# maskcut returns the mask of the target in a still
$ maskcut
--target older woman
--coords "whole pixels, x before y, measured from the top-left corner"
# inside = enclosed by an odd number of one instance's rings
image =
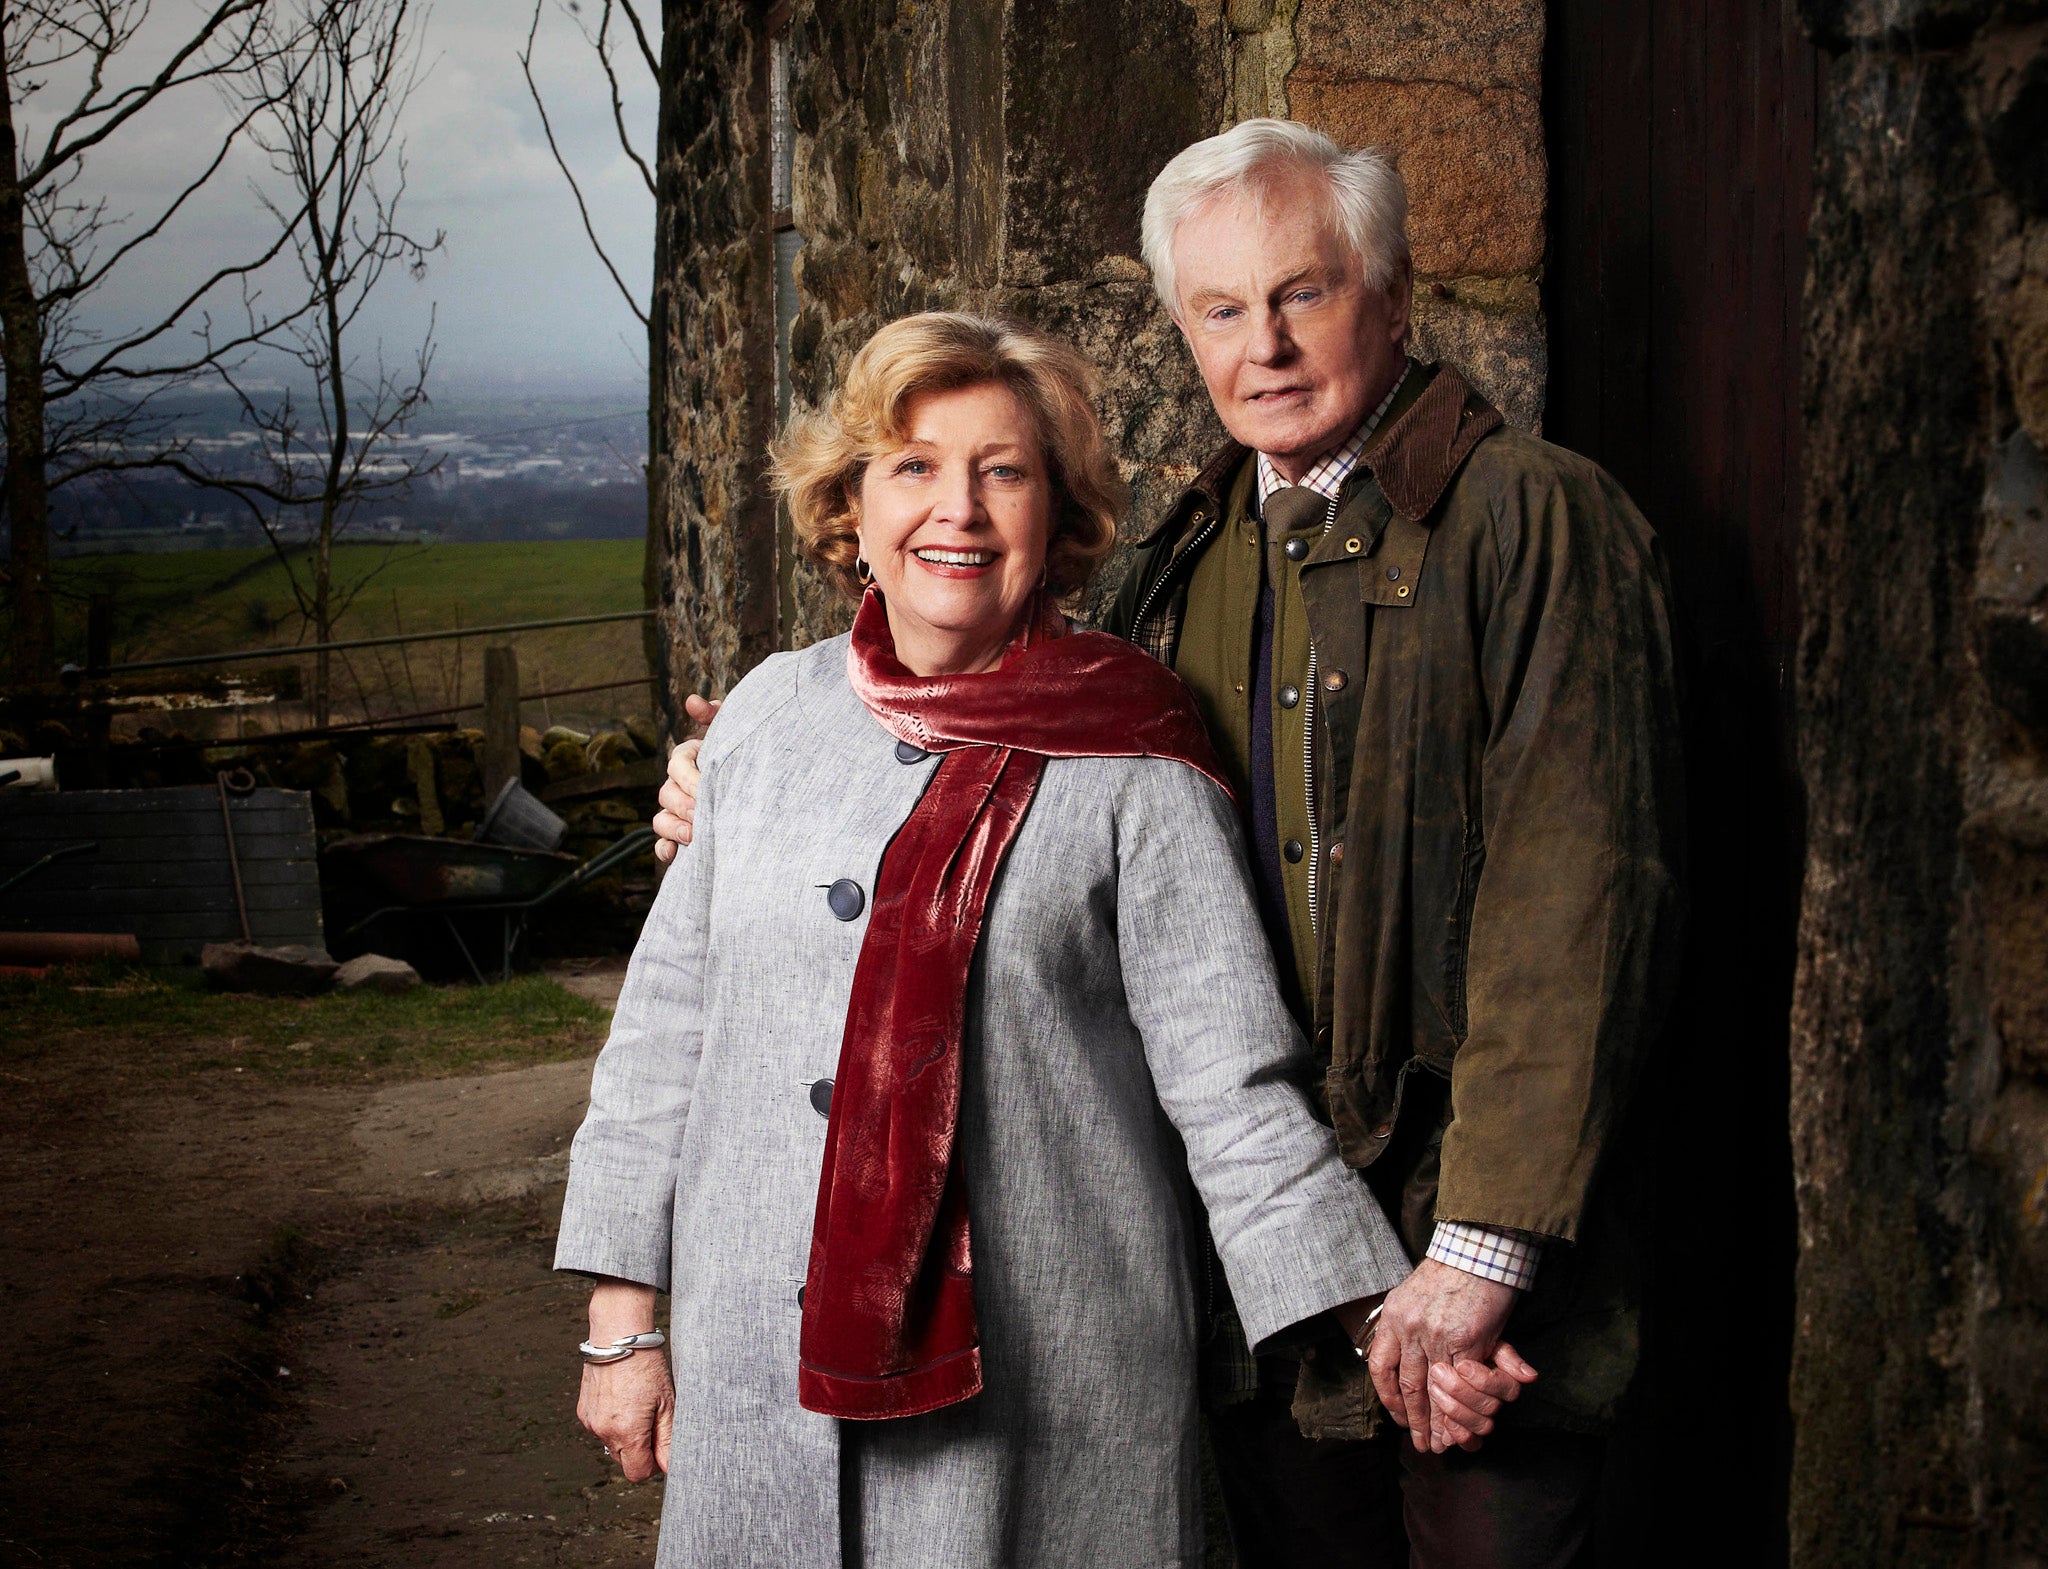
[[[778,452],[777,474],[804,549],[861,600],[852,634],[769,659],[735,688],[704,746],[695,842],[676,859],[642,935],[575,1144],[556,1266],[595,1275],[581,1416],[637,1477],[668,1469],[661,1565],[1142,1566],[1200,1562],[1194,1357],[1199,1294],[1192,1176],[1242,1320],[1255,1344],[1393,1287],[1410,1268],[1398,1241],[1303,1096],[1308,1055],[1280,999],[1246,876],[1233,809],[1185,688],[1128,644],[1068,627],[1053,601],[1082,585],[1112,543],[1117,484],[1091,406],[1093,373],[1067,348],[971,315],[925,315],[887,326],[861,351],[828,411],[797,424]],[[659,1287],[669,1289],[672,1389],[652,1332]]]

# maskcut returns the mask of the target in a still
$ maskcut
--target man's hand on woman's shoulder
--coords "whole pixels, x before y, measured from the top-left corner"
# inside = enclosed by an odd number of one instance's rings
[[[667,781],[662,785],[658,798],[660,806],[651,824],[658,837],[654,848],[660,863],[671,863],[679,847],[691,843],[700,775],[698,757],[702,744],[702,734],[682,742],[669,756]],[[692,694],[685,702],[685,712],[692,721],[707,730],[722,705]]]

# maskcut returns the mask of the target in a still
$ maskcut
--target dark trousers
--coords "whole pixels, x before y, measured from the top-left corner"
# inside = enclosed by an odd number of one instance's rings
[[[1393,1428],[1370,1441],[1311,1441],[1300,1436],[1285,1391],[1262,1390],[1256,1398],[1210,1416],[1209,1433],[1239,1569],[1590,1569],[1591,1534],[1605,1445],[1601,1439],[1537,1429],[1498,1431],[1477,1453],[1417,1454],[1405,1431]]]

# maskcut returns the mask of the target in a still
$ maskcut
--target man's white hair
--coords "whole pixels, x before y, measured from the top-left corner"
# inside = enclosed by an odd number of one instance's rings
[[[1300,123],[1257,117],[1185,148],[1164,167],[1148,191],[1142,223],[1142,252],[1160,298],[1176,321],[1180,316],[1172,251],[1173,238],[1180,225],[1201,207],[1226,193],[1261,194],[1272,178],[1294,169],[1318,172],[1328,185],[1331,227],[1358,259],[1366,285],[1383,291],[1393,283],[1410,255],[1406,226],[1408,204],[1404,182],[1390,160],[1376,148],[1347,151],[1324,133]]]

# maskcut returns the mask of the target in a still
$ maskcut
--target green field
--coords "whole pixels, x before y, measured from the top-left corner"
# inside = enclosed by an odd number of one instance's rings
[[[343,639],[639,609],[643,545],[636,539],[412,545],[347,544],[336,548],[336,582],[354,595],[334,632]],[[58,563],[60,659],[84,662],[86,606],[94,592],[108,592],[114,601],[114,661],[240,649],[284,649],[313,637],[300,615],[284,568],[267,549],[73,557]],[[336,657],[335,718],[385,715],[473,700],[481,696],[482,642],[466,639],[360,651]],[[524,692],[635,678],[646,673],[639,623],[620,623],[491,638],[518,648]],[[528,722],[589,722],[649,712],[644,688],[538,705]]]

